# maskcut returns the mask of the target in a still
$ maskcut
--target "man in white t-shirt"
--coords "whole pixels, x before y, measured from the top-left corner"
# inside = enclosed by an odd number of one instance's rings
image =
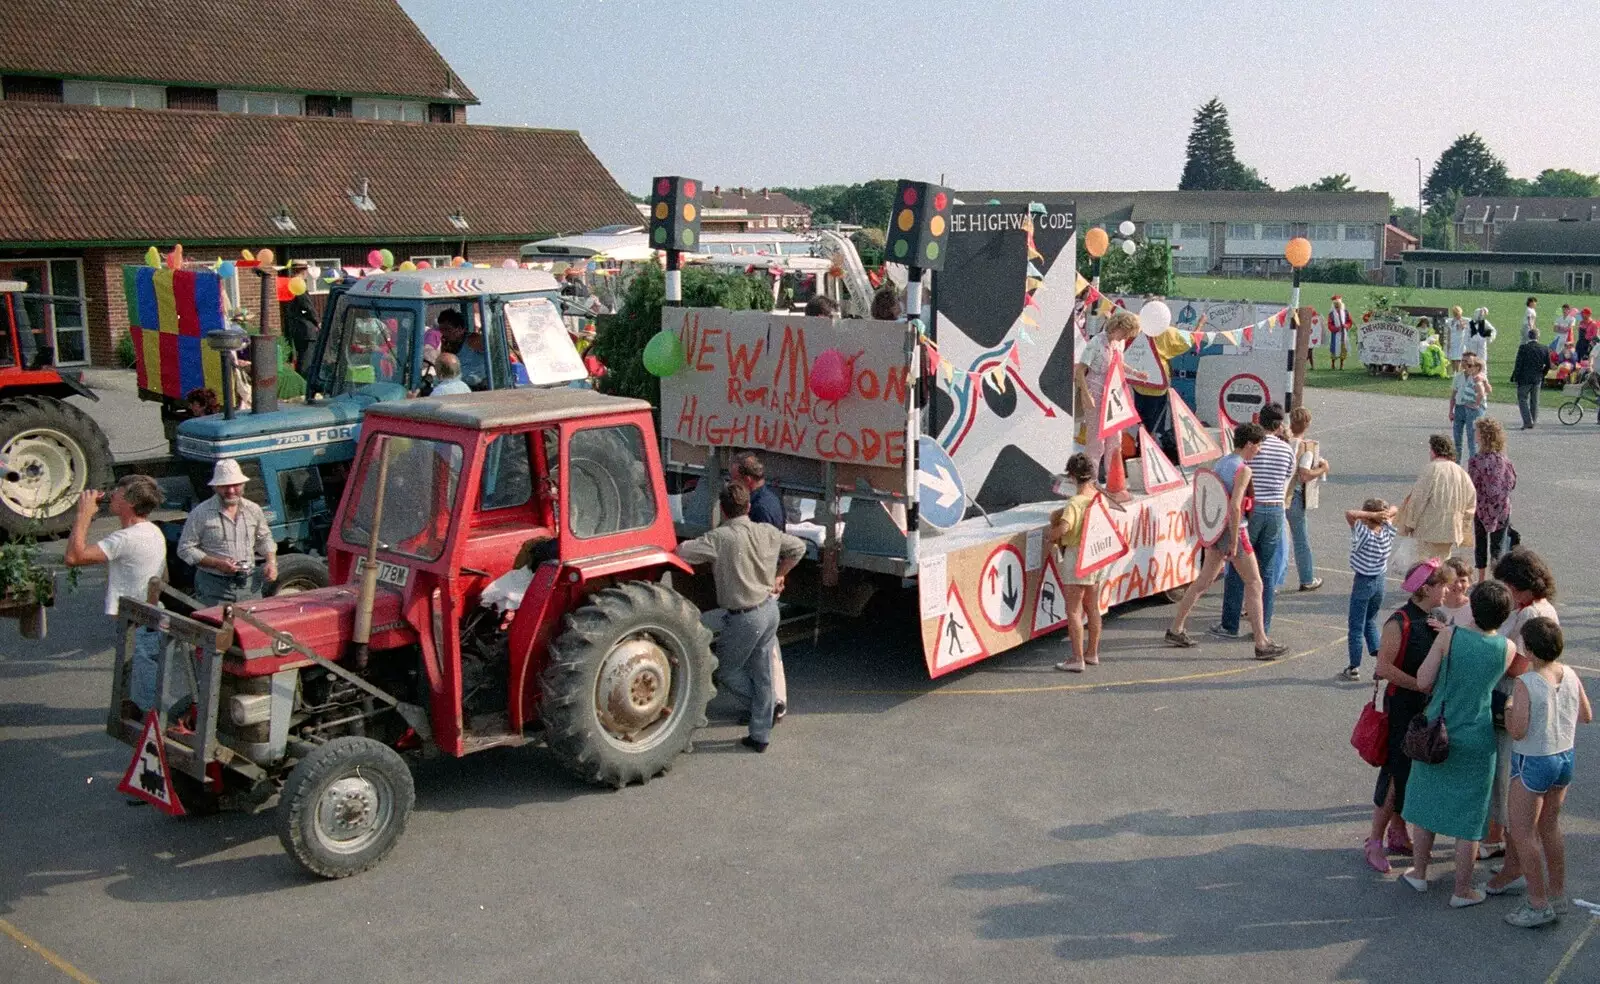
[[[1557,352],[1562,346],[1567,344],[1576,345],[1575,331],[1579,320],[1572,304],[1563,304],[1561,308],[1561,316],[1555,321],[1555,339],[1557,343],[1554,347]]]
[[[147,475],[129,475],[119,480],[109,499],[109,509],[122,526],[92,545],[87,545],[87,531],[106,493],[90,490],[82,492],[64,560],[70,568],[107,564],[108,576],[104,607],[105,615],[116,616],[121,596],[144,600],[150,578],[160,577],[165,570],[166,540],[160,529],[147,518],[165,499],[157,483]],[[135,634],[135,648],[128,691],[129,699],[144,713],[154,707],[159,639],[155,632],[141,628]]]

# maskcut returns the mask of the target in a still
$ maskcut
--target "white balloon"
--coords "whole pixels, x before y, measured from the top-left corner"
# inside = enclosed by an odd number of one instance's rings
[[[1152,337],[1158,336],[1172,325],[1172,314],[1170,308],[1162,301],[1149,301],[1140,310],[1138,316],[1143,333]]]
[[[314,281],[320,279],[322,272],[321,268],[316,265],[309,265],[306,271],[306,274],[308,278]]]
[[[1128,256],[1133,256],[1137,251],[1138,247],[1136,242],[1130,239],[1124,239],[1121,244],[1122,251]]]
[[[1130,237],[1136,232],[1136,225],[1130,220],[1123,220],[1118,227],[1121,235],[1125,237]]]

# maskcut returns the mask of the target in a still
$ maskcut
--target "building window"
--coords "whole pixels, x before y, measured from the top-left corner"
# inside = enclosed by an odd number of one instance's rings
[[[1244,268],[1244,262],[1242,258],[1238,257],[1223,257],[1221,263],[1221,267],[1224,272],[1235,273],[1242,272]]]
[[[1145,235],[1150,238],[1156,238],[1165,239],[1171,237],[1171,227],[1169,223],[1161,222],[1147,222],[1145,225]]]
[[[343,262],[339,257],[302,258],[298,257],[289,262],[293,264],[305,263],[316,275],[307,277],[308,293],[316,295],[328,294],[330,285],[327,280],[335,269],[343,268]]]
[[[1209,267],[1207,258],[1200,256],[1179,256],[1174,257],[1174,268],[1176,273],[1191,274],[1202,274],[1208,271]]]
[[[218,90],[210,88],[169,86],[166,91],[166,105],[168,109],[183,110],[216,111],[218,107]]]
[[[1443,288],[1442,270],[1438,268],[1419,267],[1416,271],[1417,286],[1421,288]]]
[[[1584,271],[1566,271],[1565,276],[1565,286],[1568,293],[1587,293],[1593,291],[1593,273]]]
[[[1371,225],[1359,225],[1347,224],[1343,226],[1344,237],[1345,241],[1371,241],[1373,237],[1373,230]]]
[[[1469,220],[1464,223],[1465,227],[1465,233],[1473,235],[1481,235],[1484,231],[1484,223],[1480,220]]]
[[[428,121],[436,123],[455,123],[455,105],[447,103],[429,103],[428,108]]]
[[[305,114],[309,116],[326,117],[352,117],[352,99],[348,97],[342,97],[329,95],[307,95],[305,99]]]
[[[352,115],[357,118],[396,122],[424,122],[426,118],[426,109],[423,103],[388,100],[354,99],[352,106]]]
[[[17,297],[15,305],[22,359],[30,363],[39,352],[40,346],[54,349],[56,363],[66,365],[85,363],[88,359],[84,288],[81,260],[73,258],[0,259],[0,279],[22,281],[26,297]],[[8,362],[11,357],[8,345],[0,357]]]
[[[1287,224],[1281,223],[1268,223],[1262,225],[1260,238],[1268,241],[1281,240],[1286,241],[1289,237]]]
[[[297,116],[305,113],[303,96],[293,94],[227,90],[220,90],[218,94],[218,109],[223,112],[259,115]]]
[[[1465,271],[1466,282],[1468,286],[1488,286],[1490,271],[1487,269],[1476,269],[1470,268]]]
[[[1308,238],[1314,241],[1332,241],[1338,239],[1338,226],[1333,223],[1316,223],[1309,226]]]
[[[1513,272],[1513,289],[1530,289],[1538,287],[1540,283],[1540,271],[1519,270]]]
[[[1227,238],[1233,240],[1254,240],[1256,237],[1254,224],[1245,223],[1229,223],[1227,227]]]
[[[3,98],[8,101],[58,103],[64,102],[63,84],[60,79],[10,75],[0,77],[0,88],[3,88]]]
[[[63,101],[70,104],[89,105],[117,108],[166,109],[166,93],[164,87],[127,85],[93,82],[67,81],[62,83],[63,91]]]

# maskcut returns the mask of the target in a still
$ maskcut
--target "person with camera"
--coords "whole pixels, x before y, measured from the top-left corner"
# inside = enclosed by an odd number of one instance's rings
[[[262,597],[263,576],[266,583],[277,581],[276,545],[263,509],[243,496],[246,478],[237,461],[230,459],[218,460],[209,484],[216,491],[212,497],[197,505],[190,513],[181,532],[177,552],[180,559],[194,567],[194,597],[204,605],[211,606]]]

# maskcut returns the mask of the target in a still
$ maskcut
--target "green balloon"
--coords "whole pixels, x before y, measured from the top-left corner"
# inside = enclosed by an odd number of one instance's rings
[[[658,377],[670,377],[679,371],[685,364],[685,353],[681,341],[676,333],[663,330],[654,335],[647,344],[643,352],[643,363],[648,372]]]

